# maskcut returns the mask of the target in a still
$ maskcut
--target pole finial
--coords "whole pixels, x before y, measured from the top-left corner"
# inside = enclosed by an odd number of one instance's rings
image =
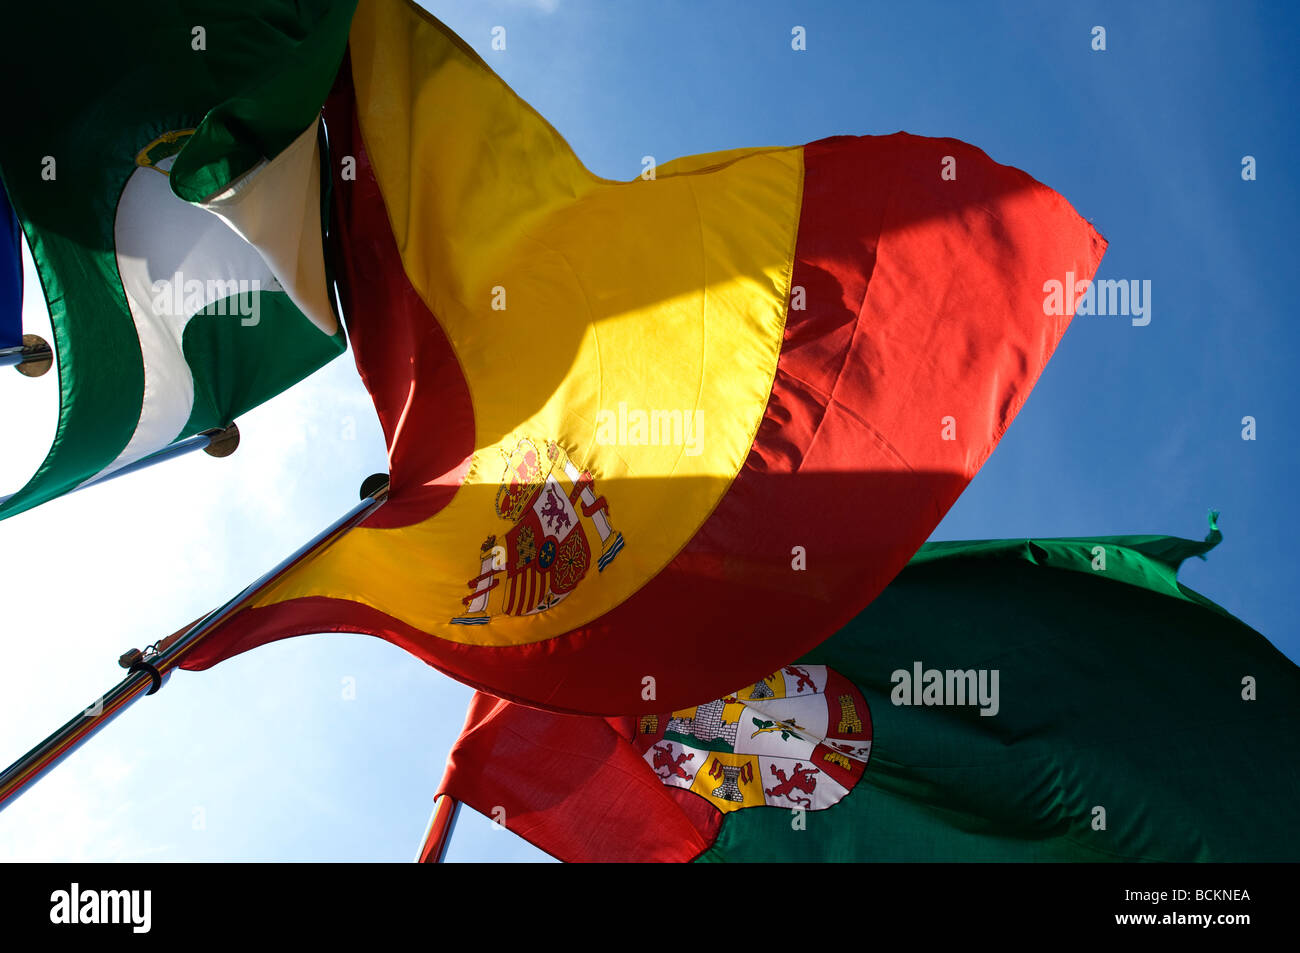
[[[205,435],[209,437],[209,442],[204,448],[204,452],[215,458],[223,458],[233,454],[240,444],[240,433],[236,422],[231,422],[228,426],[219,430],[208,431]]]
[[[384,487],[389,483],[389,474],[381,472],[372,474],[364,479],[360,487],[360,499],[364,500],[375,496]]]

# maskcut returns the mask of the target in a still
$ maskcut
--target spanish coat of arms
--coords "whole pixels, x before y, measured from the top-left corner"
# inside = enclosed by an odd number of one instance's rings
[[[453,624],[468,625],[485,624],[495,615],[523,616],[544,612],[563,601],[585,579],[594,561],[597,572],[603,572],[623,548],[625,539],[610,524],[606,499],[596,496],[594,479],[588,471],[578,468],[554,441],[546,442],[543,450],[529,438],[521,438],[508,456],[495,503],[497,516],[511,525],[502,535],[490,534],[480,548],[480,573],[468,581],[469,594],[463,598],[465,613],[450,620]],[[584,519],[594,531],[600,547],[594,558]]]

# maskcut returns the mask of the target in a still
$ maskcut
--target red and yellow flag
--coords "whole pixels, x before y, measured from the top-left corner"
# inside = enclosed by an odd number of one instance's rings
[[[405,0],[361,0],[350,34],[350,57],[326,111],[332,150],[355,175],[335,182],[343,297],[358,366],[376,405],[390,448],[391,496],[368,520],[286,574],[196,650],[185,667],[201,668],[266,641],[308,632],[355,631],[386,637],[456,678],[500,696],[564,711],[631,714],[689,706],[765,675],[829,636],[879,593],[927,537],[985,459],[1024,401],[1069,321],[1044,312],[1043,284],[1068,272],[1090,279],[1106,244],[1061,196],[961,141],[910,136],[839,137],[803,146],[738,150],[675,160],[630,183],[601,179],[452,32]]]

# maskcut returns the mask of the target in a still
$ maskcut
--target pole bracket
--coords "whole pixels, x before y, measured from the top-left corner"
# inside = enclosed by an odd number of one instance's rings
[[[150,689],[144,694],[151,695],[155,693],[162,687],[163,681],[163,677],[152,663],[143,659],[139,659],[130,666],[129,672],[133,674],[137,672],[144,672],[148,674],[152,682]]]
[[[126,653],[119,659],[119,663],[131,673],[144,672],[148,674],[151,680],[152,684],[146,695],[151,695],[157,692],[163,685],[164,679],[154,664],[160,654],[159,643],[153,643],[142,651],[133,649]]]

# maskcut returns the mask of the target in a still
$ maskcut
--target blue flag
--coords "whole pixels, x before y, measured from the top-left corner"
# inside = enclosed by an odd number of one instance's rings
[[[22,333],[22,301],[23,283],[19,224],[10,205],[6,190],[0,185],[0,349],[21,345]]]

